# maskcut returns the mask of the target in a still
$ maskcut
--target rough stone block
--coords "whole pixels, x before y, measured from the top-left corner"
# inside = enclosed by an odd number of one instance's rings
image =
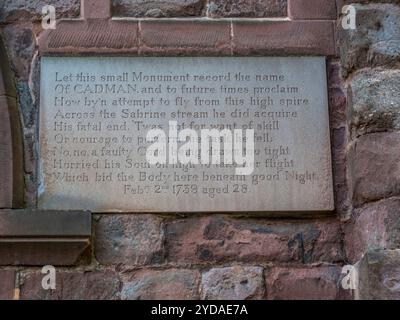
[[[197,271],[182,269],[169,269],[167,270],[161,270],[157,271],[153,270],[143,270],[135,273],[131,279],[124,281],[121,293],[121,299],[126,300],[198,300],[198,289],[199,275]]]
[[[110,264],[143,265],[153,263],[153,264],[162,263],[164,256],[164,251],[163,247],[164,235],[162,223],[162,219],[149,215],[102,215],[96,216],[95,229],[95,251],[96,259],[102,264]]]
[[[334,266],[330,267],[296,268],[274,268],[267,270],[265,274],[268,300],[330,300],[341,299],[343,296],[339,289],[341,268],[339,267]]]
[[[28,271],[21,277],[20,296],[22,300],[106,300],[112,300],[119,299],[119,294],[121,283],[118,274],[111,270],[85,271],[75,271],[69,272],[65,270],[60,270],[56,269],[56,289],[44,290],[42,286],[42,280],[44,276],[40,271]]]
[[[336,54],[334,39],[334,25],[332,21],[271,21],[267,22],[253,21],[233,21],[233,53],[239,55],[264,55],[283,54],[288,55],[292,54],[297,55],[324,55],[328,56]]]
[[[357,25],[356,29],[343,29],[340,22],[338,25],[338,40],[343,71],[345,76],[356,69],[360,69],[369,66],[394,66],[400,64],[400,7],[392,4],[384,3],[363,5],[359,4],[353,4],[356,10]]]
[[[237,300],[260,299],[264,298],[265,290],[263,272],[263,268],[259,267],[251,267],[233,266],[235,267],[218,268],[214,268],[202,274],[201,285],[201,295],[202,299],[219,300]]]
[[[17,21],[27,21],[25,20],[37,21],[42,18],[42,7],[49,4],[55,7],[56,13],[57,18],[72,18],[79,17],[80,0],[52,0],[51,2],[46,0],[2,0],[2,3],[0,5],[0,21],[10,22]]]
[[[398,93],[400,86],[400,70],[367,69],[356,73],[354,77],[350,80],[350,84],[348,90],[348,104],[353,135],[355,136],[367,133],[400,129],[400,96]]]
[[[35,53],[36,47],[36,40],[35,35],[33,31],[33,23],[24,23],[22,24],[16,24],[6,25],[3,30],[4,40],[6,46],[8,50],[8,54],[10,58],[10,62],[16,78],[19,80],[27,81],[29,78],[31,62]]]
[[[359,206],[366,202],[375,201],[384,198],[400,195],[400,132],[386,132],[384,133],[374,133],[361,136],[352,146],[348,156],[349,184],[354,206]]]
[[[167,258],[169,262],[179,261],[183,263],[210,263],[234,261],[242,261],[246,263],[250,261],[264,263],[269,261],[280,262],[297,262],[306,263],[339,261],[343,259],[343,254],[340,243],[341,233],[339,223],[334,220],[315,222],[304,222],[294,221],[288,222],[276,220],[272,222],[253,219],[232,219],[222,216],[214,216],[210,217],[183,219],[172,221],[166,225],[166,236]]]
[[[366,205],[356,210],[353,214],[351,220],[346,222],[344,226],[344,242],[347,258],[353,263],[359,260],[367,250],[386,249],[394,249],[400,247],[400,199],[393,198]]]
[[[400,250],[376,250],[367,252],[360,263],[359,270],[359,299],[366,300],[400,300]]]
[[[299,20],[310,20],[314,19],[319,20],[335,20],[337,16],[336,11],[336,4],[334,0],[289,0],[288,9],[290,19]]]
[[[223,17],[287,17],[287,0],[216,0],[209,0],[207,7],[207,15],[214,18]]]

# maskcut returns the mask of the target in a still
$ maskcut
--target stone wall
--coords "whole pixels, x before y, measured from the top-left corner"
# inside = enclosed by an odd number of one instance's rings
[[[273,218],[244,214],[97,214],[93,215],[92,247],[72,267],[57,267],[57,290],[44,291],[41,286],[42,275],[39,267],[5,265],[0,268],[0,298],[11,299],[18,288],[22,299],[325,299],[353,299],[353,292],[341,289],[341,266],[362,260],[360,269],[364,279],[374,279],[367,287],[364,283],[359,294],[363,297],[400,297],[397,281],[400,273],[395,263],[400,257],[394,249],[399,248],[400,236],[399,230],[400,192],[400,164],[399,102],[400,74],[396,69],[400,63],[400,1],[357,1],[358,22],[356,30],[342,30],[338,21],[338,46],[340,54],[329,56],[327,65],[333,168],[336,203],[336,211],[328,216],[308,216],[296,218]],[[4,0],[0,6],[1,34],[5,42],[15,79],[24,138],[25,207],[29,210],[36,208],[37,177],[37,143],[39,96],[39,69],[38,38],[43,31],[40,23],[41,7],[51,1],[40,0],[18,1]],[[113,16],[146,17],[183,17],[187,19],[239,17],[256,18],[291,16],[291,9],[299,15],[295,19],[313,19],[321,7],[333,9],[323,11],[333,20],[344,1],[322,0],[292,1],[291,6],[303,6],[300,14],[284,0],[158,0],[113,0]],[[58,18],[77,18],[80,13],[79,0],[55,0],[50,3],[55,6]],[[366,259],[370,249],[387,249],[370,253],[374,258]],[[246,54],[264,54],[262,48]],[[372,263],[378,259],[381,266]]]
[[[400,134],[399,130],[400,86],[399,76],[400,58],[400,0],[391,1],[352,1],[357,11],[357,29],[348,31],[338,28],[338,37],[341,61],[341,71],[347,88],[348,154],[347,169],[348,167],[349,189],[352,206],[350,219],[344,226],[346,256],[350,263],[360,261],[360,298],[367,299],[400,298],[399,281],[400,243],[400,219]]]

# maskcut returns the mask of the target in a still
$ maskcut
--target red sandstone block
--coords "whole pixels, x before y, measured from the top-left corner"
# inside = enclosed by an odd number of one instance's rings
[[[346,255],[350,262],[354,263],[361,259],[364,254],[369,250],[388,249],[395,249],[400,247],[400,230],[398,226],[400,225],[400,198],[391,198],[367,205],[356,210],[351,219],[344,226],[344,240]]]
[[[214,18],[223,17],[254,17],[258,18],[263,17],[287,17],[287,0],[244,0],[240,1],[236,0],[208,0],[207,13],[208,15]]]
[[[75,18],[79,16],[80,0],[10,0],[1,0],[0,21],[3,23],[10,23],[18,21],[22,22],[33,21],[40,23],[43,17],[42,8],[46,5],[51,5],[55,7],[57,18]]]
[[[0,270],[0,300],[11,300],[13,297],[14,288],[15,280],[15,272],[12,270]]]
[[[5,45],[8,49],[8,55],[10,63],[14,72],[9,76],[13,78],[15,77],[17,81],[28,81],[30,73],[31,63],[36,51],[36,42],[34,30],[34,25],[30,23],[24,24],[9,24],[2,29],[2,33]],[[12,90],[10,87],[15,85],[13,83],[8,87]]]
[[[82,21],[65,20],[59,22],[56,29],[43,32],[39,38],[39,48],[42,54],[55,54],[59,53],[65,55],[75,55],[91,53],[94,54],[121,54],[125,53],[136,54],[138,49],[138,23],[134,21],[108,20],[96,19],[91,20]]]
[[[270,221],[265,221],[257,219],[236,219],[218,215],[199,218],[197,217],[172,221],[166,224],[165,240],[167,252],[167,261],[173,263],[177,262],[195,264],[236,262],[253,263],[265,263],[270,261],[286,263],[293,262],[299,263],[332,262],[342,261],[343,257],[341,246],[341,232],[339,222],[335,219],[329,219],[321,221],[296,221],[288,222],[280,220]]]
[[[212,21],[152,21],[148,20],[140,22],[141,36],[141,41],[140,54],[148,55],[227,55],[231,55],[230,40],[230,23],[226,21],[210,22]]]
[[[39,270],[30,271],[21,278],[20,297],[23,300],[111,300],[119,299],[119,294],[121,282],[118,274],[111,270],[83,271],[74,271],[70,272],[56,268],[56,288],[53,290],[44,290],[42,286],[42,280],[44,276]]]
[[[289,17],[294,20],[310,20],[314,19],[319,20],[335,20],[337,16],[336,9],[336,4],[335,0],[289,0],[288,9]]]
[[[350,298],[349,294],[340,289],[341,270],[341,266],[331,266],[327,267],[299,268],[273,268],[265,272],[266,285],[267,289],[267,299],[272,300],[330,300]]]
[[[246,300],[253,299],[253,300],[265,298],[265,284],[262,267],[246,266],[234,266],[232,267],[214,268],[202,274],[201,285],[201,298],[207,300]]]
[[[350,181],[350,187],[354,206],[360,206],[365,203],[395,196],[400,196],[400,176],[399,172],[400,154],[400,132],[383,132],[381,133],[373,133],[362,136],[356,141],[349,152],[348,159],[348,166]]]
[[[100,19],[109,18],[111,15],[111,0],[81,0],[81,16],[85,19]]]
[[[249,22],[239,21],[233,22],[233,54],[246,55],[255,54],[259,55],[270,54],[275,54],[314,55],[335,55],[334,28],[334,23],[330,21],[253,21]]]

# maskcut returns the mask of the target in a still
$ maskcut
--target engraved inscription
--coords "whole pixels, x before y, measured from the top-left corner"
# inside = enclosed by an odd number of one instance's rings
[[[284,211],[324,211],[333,209],[333,200],[325,62],[323,57],[254,57],[250,58],[214,57],[201,58],[187,57],[162,58],[146,57],[43,57],[41,75],[40,143],[41,182],[39,207],[46,209],[86,209],[98,212],[116,211],[135,212]],[[196,130],[199,136],[202,129],[254,130],[254,169],[250,175],[239,175],[235,173],[236,164],[193,164],[171,163],[152,165],[146,159],[146,151],[150,144],[145,137],[150,129],[161,129],[167,133],[166,148],[171,141],[168,137],[170,121],[177,123],[176,132],[186,129]]]

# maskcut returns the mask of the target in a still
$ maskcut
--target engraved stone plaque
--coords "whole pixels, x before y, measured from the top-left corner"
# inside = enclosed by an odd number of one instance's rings
[[[137,212],[279,212],[330,211],[334,208],[325,58],[321,57],[43,57],[41,61],[40,168],[39,207],[45,209]],[[227,133],[243,129],[242,146],[249,140],[244,132],[253,132],[254,144],[254,158],[252,170],[244,174],[237,170],[241,163],[224,161],[224,153],[218,150],[211,139],[209,153],[217,152],[221,159],[221,163],[184,163],[176,160],[176,147],[181,148],[188,140],[177,140],[184,129],[198,134],[193,139],[198,142],[200,156],[202,132],[212,129]],[[167,163],[150,163],[146,154],[155,142],[165,146]],[[165,132],[165,139],[147,139],[150,131]],[[219,140],[221,149],[226,142],[222,136]]]

